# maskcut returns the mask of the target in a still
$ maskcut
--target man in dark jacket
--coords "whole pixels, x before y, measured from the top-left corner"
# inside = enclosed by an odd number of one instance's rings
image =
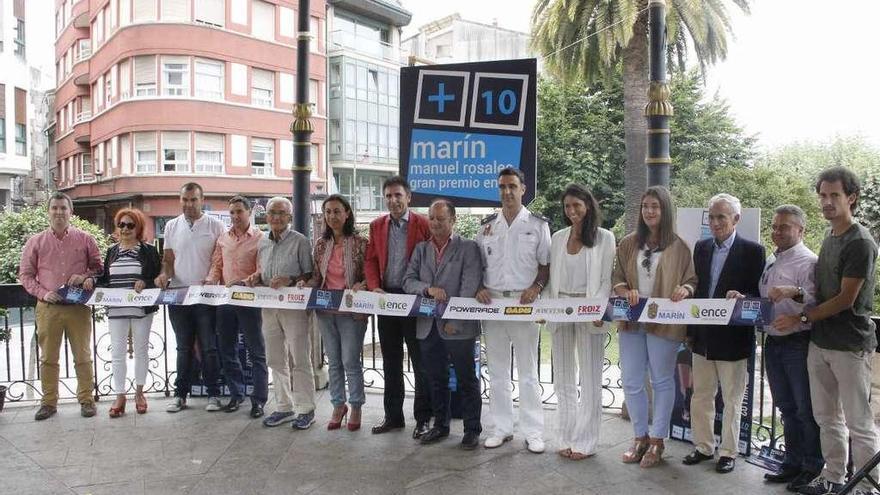
[[[724,405],[720,449],[715,471],[726,474],[734,469],[738,446],[741,418],[741,407],[747,382],[747,363],[754,350],[755,333],[754,327],[736,326],[707,326],[693,325],[687,330],[693,351],[693,370],[694,392],[691,401],[691,419],[695,450],[683,459],[684,464],[690,465],[714,458],[715,442],[714,429],[716,392],[720,383]],[[765,265],[765,252],[763,246],[737,235],[736,226],[741,217],[741,202],[729,194],[718,194],[709,201],[709,223],[713,237],[697,242],[694,249],[694,259],[698,282],[695,298],[717,298],[751,296],[759,297],[759,281]]]

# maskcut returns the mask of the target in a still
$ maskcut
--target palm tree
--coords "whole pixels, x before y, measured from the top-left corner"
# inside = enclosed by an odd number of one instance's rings
[[[569,82],[581,81],[588,84],[600,78],[618,77],[622,69],[624,101],[624,126],[626,157],[626,220],[627,232],[635,227],[639,210],[639,199],[646,185],[645,159],[647,144],[647,126],[643,113],[648,101],[649,48],[647,35],[648,19],[647,0],[537,0],[533,13],[532,45],[544,58],[545,66],[552,73]],[[667,19],[668,59],[671,66],[683,70],[689,50],[693,51],[702,69],[725,58],[727,52],[727,39],[733,33],[727,6],[730,2],[745,12],[749,13],[749,0],[667,0]]]

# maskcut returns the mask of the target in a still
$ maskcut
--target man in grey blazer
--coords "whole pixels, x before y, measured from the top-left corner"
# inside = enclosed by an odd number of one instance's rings
[[[464,427],[464,434],[461,444],[462,449],[471,450],[478,446],[481,430],[481,402],[479,382],[475,373],[474,358],[475,339],[480,333],[479,322],[419,317],[417,323],[416,334],[429,380],[434,420],[434,426],[419,439],[422,444],[433,443],[449,435],[450,411],[449,364],[453,365],[461,398]],[[404,280],[404,292],[435,298],[440,304],[452,297],[473,297],[480,286],[483,270],[479,247],[475,241],[463,239],[452,232],[456,217],[454,204],[444,199],[436,199],[429,208],[429,226],[432,236],[430,240],[419,243],[413,251]]]

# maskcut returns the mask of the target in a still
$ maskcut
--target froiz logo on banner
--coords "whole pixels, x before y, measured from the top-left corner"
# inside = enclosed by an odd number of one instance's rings
[[[287,302],[292,303],[302,303],[306,302],[305,298],[305,294],[287,294]]]
[[[579,316],[588,315],[594,316],[598,316],[602,314],[602,305],[579,305],[577,313]]]

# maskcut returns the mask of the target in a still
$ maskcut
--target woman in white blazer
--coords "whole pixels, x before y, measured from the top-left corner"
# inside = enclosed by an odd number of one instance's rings
[[[601,384],[604,359],[605,330],[602,321],[574,323],[551,323],[554,386],[558,401],[557,414],[557,439],[561,456],[574,460],[583,459],[594,454],[597,447],[601,420],[602,394]],[[611,277],[615,254],[615,238],[611,232],[600,227],[601,215],[597,201],[589,190],[577,184],[569,184],[563,193],[562,200],[567,227],[555,233],[551,241],[549,296],[553,298],[581,297],[594,298],[608,298],[611,292]],[[581,395],[578,401],[578,382],[581,387]]]

